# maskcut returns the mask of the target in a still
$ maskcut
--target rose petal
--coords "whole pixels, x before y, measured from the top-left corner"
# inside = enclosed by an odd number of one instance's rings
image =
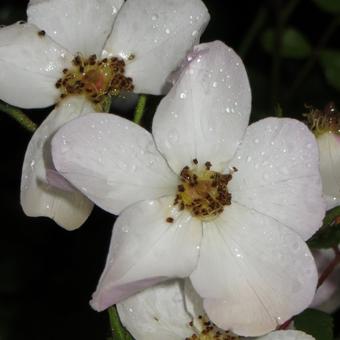
[[[124,0],[92,0],[88,1],[80,0],[47,0],[33,1],[31,0],[27,10],[28,22],[32,23],[44,30],[57,42],[69,50],[73,54],[80,53],[86,56],[94,54],[100,56],[105,42],[112,29],[113,24],[117,14]]]
[[[118,214],[123,209],[136,202],[147,199],[152,199],[172,194],[176,192],[177,179],[155,147],[151,134],[139,126],[127,120],[111,114],[98,113],[86,116],[71,122],[58,131],[52,142],[54,163],[58,171],[95,203],[102,208],[114,214]]]
[[[27,24],[15,24],[0,29],[0,94],[0,99],[10,104],[25,108],[31,108],[46,107],[52,105],[58,100],[59,92],[55,86],[56,81],[61,77],[63,69],[71,64],[72,57],[69,53],[47,36],[39,35],[39,29],[33,25]]]
[[[153,133],[157,146],[174,170],[178,172],[196,158],[200,162],[210,161],[217,170],[222,168],[222,165],[232,157],[246,129],[248,123],[251,104],[251,97],[249,84],[246,72],[242,62],[235,52],[219,41],[197,46],[194,51],[195,56],[184,70],[180,78],[167,96],[163,99],[158,108],[153,123]]]
[[[275,331],[265,336],[258,338],[258,340],[315,340],[315,338],[301,331],[289,330],[283,330],[281,331]]]
[[[117,220],[114,227],[111,242],[110,249],[105,268],[91,303],[94,309],[100,311],[114,304],[123,300],[137,292],[154,284],[173,277],[187,277],[192,271],[196,265],[201,237],[201,223],[185,211],[179,212],[172,205],[174,198],[169,197],[153,201],[143,201],[124,210]],[[174,219],[172,223],[166,221],[169,216]]]
[[[184,280],[171,280],[146,289],[139,293],[118,304],[117,307],[120,319],[123,324],[134,338],[140,340],[182,340],[191,336],[194,332],[193,328],[188,324],[192,321],[192,316],[187,312],[184,297]]]
[[[199,39],[209,19],[209,15],[202,1],[198,0],[127,0],[119,13],[111,35],[108,40],[105,47],[105,56],[119,56],[127,60],[126,75],[133,78],[136,92],[140,93],[159,94],[164,93],[167,79],[172,71],[174,71],[186,54]],[[134,59],[129,62],[129,56],[133,55]]]
[[[328,210],[336,206],[340,205],[340,136],[333,133],[324,133],[317,138],[318,143],[320,152],[320,170],[323,187],[323,193],[324,191],[327,207]]]
[[[307,246],[299,236],[275,220],[266,216],[237,204],[233,202],[217,219],[203,224],[203,236],[198,264],[191,276],[192,283],[197,292],[204,298],[204,307],[210,319],[222,329],[228,329],[237,334],[245,336],[255,336],[262,335],[271,331],[294,315],[299,313],[309,305],[313,298],[318,278],[315,263]]]
[[[292,119],[267,118],[251,125],[248,129],[244,141],[229,165],[236,167],[239,171],[234,174],[229,186],[233,201],[271,217],[298,233],[305,240],[315,233],[321,225],[325,212],[325,208],[322,197],[322,190],[319,169],[319,157],[315,138],[304,124]]]
[[[58,224],[66,229],[71,230],[75,229],[82,225],[89,215],[92,209],[93,205],[90,201],[77,190],[64,190],[52,186],[48,183],[46,170],[53,167],[51,156],[50,141],[56,130],[66,122],[92,110],[92,106],[84,98],[78,97],[74,97],[60,103],[49,115],[34,134],[28,146],[25,156],[23,167],[21,185],[21,204],[26,215],[31,216],[46,216],[52,218]]]

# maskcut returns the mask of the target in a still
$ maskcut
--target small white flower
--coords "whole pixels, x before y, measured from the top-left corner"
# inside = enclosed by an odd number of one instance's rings
[[[133,337],[137,340],[195,340],[244,340],[247,338],[239,337],[234,334],[219,329],[207,319],[202,306],[202,301],[192,288],[189,280],[171,280],[171,281],[151,287],[131,297],[117,305],[118,313],[123,324]],[[290,331],[275,331],[269,334],[256,339],[258,340],[313,340],[313,337],[302,332],[288,330]]]
[[[198,42],[201,34],[210,18],[205,5],[199,0],[147,0],[99,0],[31,0],[27,8],[28,23],[22,22],[0,29],[0,99],[21,108],[40,108],[55,104],[62,100],[35,133],[28,147],[24,161],[21,190],[21,203],[26,214],[30,216],[49,216],[66,229],[78,228],[86,219],[92,208],[92,202],[75,190],[66,191],[49,185],[46,173],[46,169],[52,166],[49,143],[52,135],[60,126],[71,119],[96,110],[108,95],[113,95],[122,90],[134,91],[138,93],[160,94],[166,91],[167,79],[194,44]]]
[[[268,118],[252,124],[247,129],[251,104],[251,97],[248,79],[242,62],[235,52],[219,41],[196,46],[192,59],[184,69],[177,82],[159,105],[153,121],[153,135],[129,121],[114,115],[93,114],[74,120],[58,131],[52,142],[53,159],[57,170],[99,206],[114,214],[120,214],[114,228],[107,263],[92,301],[93,308],[100,311],[151,285],[175,277],[189,277],[195,289],[204,300],[204,308],[210,319],[220,327],[241,335],[259,335],[268,332],[311,304],[317,282],[317,274],[314,260],[305,242],[320,226],[325,212],[322,196],[317,145],[314,137],[305,125],[293,119]]]
[[[322,110],[311,108],[311,109],[307,116],[309,124],[313,132],[315,133],[319,147],[320,153],[320,171],[322,180],[324,196],[327,205],[327,209],[331,209],[339,205],[340,205],[340,113],[335,107],[333,103],[331,102]]]

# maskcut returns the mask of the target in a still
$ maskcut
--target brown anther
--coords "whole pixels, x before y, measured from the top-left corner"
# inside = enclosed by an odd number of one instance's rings
[[[43,37],[47,34],[46,33],[44,30],[42,30],[38,32],[38,36]]]
[[[211,162],[207,161],[205,164],[206,169],[209,170],[210,170],[210,169],[212,166]]]
[[[175,220],[171,217],[168,217],[166,220],[167,223],[173,223],[174,221]]]
[[[192,162],[196,165],[198,164],[198,161],[195,157],[195,160],[194,158]]]

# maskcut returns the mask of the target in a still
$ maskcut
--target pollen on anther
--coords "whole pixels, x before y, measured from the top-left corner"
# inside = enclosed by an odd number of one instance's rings
[[[196,166],[198,164],[198,160],[195,158],[194,160],[193,158],[193,162]]]
[[[42,37],[46,35],[46,32],[43,30],[42,30],[38,32],[38,34],[41,38]]]

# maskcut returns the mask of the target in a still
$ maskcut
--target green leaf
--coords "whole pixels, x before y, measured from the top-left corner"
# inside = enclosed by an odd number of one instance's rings
[[[340,207],[336,207],[328,211],[323,221],[323,225],[311,239],[307,242],[310,248],[315,249],[322,249],[331,248],[340,244],[340,224],[336,224],[335,221],[336,217],[340,216]]]
[[[332,86],[339,91],[340,91],[340,51],[338,50],[322,50],[319,55],[321,64],[323,68],[326,78],[330,85]]]
[[[286,58],[303,59],[311,55],[311,45],[302,33],[293,28],[288,28],[283,32],[281,51],[282,56]],[[272,55],[276,49],[275,42],[275,34],[273,29],[267,29],[262,35],[261,39],[262,45],[266,52]]]
[[[310,309],[306,309],[305,311],[298,315],[294,317],[294,324],[296,329],[304,332],[313,336],[317,340],[333,340],[333,320],[332,316],[326,313],[322,312],[318,310]]]
[[[312,0],[320,9],[329,13],[335,14],[340,13],[340,1],[338,0]]]

